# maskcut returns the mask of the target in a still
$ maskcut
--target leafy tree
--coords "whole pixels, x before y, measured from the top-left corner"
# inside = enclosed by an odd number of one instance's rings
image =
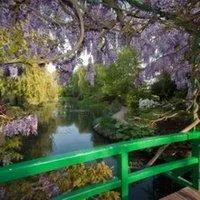
[[[11,27],[10,31],[7,31],[7,29],[3,27],[0,30],[0,36],[1,34],[0,41],[0,61],[2,61],[10,57],[12,57],[15,55],[16,55],[21,59],[23,59],[23,55],[27,50],[28,52],[28,46],[27,42],[24,38],[24,33],[22,29],[20,28],[19,24],[15,24],[15,25]]]
[[[33,65],[29,66],[31,65],[26,66],[24,73],[19,77],[18,78],[6,77],[2,76],[0,82],[0,95],[2,99],[11,103],[20,105],[25,104],[38,105],[49,101],[53,101],[57,100],[59,90],[57,85],[52,76],[50,75],[37,65],[33,63]]]
[[[106,71],[106,75],[104,79],[104,83],[102,89],[102,91],[105,95],[110,96],[116,97],[124,100],[126,95],[130,90],[134,89],[134,81],[136,78],[140,70],[137,53],[134,49],[127,47],[126,47],[119,53],[118,58],[116,61],[116,63],[112,64],[108,67]]]
[[[140,70],[137,53],[133,48],[126,47],[119,53],[118,58],[116,62],[107,67],[100,65],[95,65],[95,79],[94,86],[91,86],[86,79],[86,75],[87,69],[83,67],[79,68],[73,75],[72,79],[70,81],[66,86],[63,93],[66,96],[72,96],[70,97],[78,96],[79,99],[88,98],[92,96],[93,98],[100,99],[104,98],[109,99],[113,99],[117,98],[123,100],[124,100],[127,93],[135,88],[134,84],[134,80],[135,80]]]
[[[107,70],[104,65],[97,64],[96,66],[95,64],[95,80],[93,90],[95,91],[94,96],[96,96],[96,97],[101,99],[102,97],[103,99],[103,86],[105,85],[105,81]]]
[[[65,86],[63,87],[62,92],[62,96],[65,97],[78,97],[79,95],[78,80],[79,78],[77,74],[78,73],[74,73],[71,78]]]
[[[89,95],[90,91],[90,89],[88,81],[86,79],[86,69],[84,67],[80,67],[77,71],[76,74],[77,72],[78,80],[79,96],[80,100],[81,99]]]
[[[14,160],[15,162],[20,160],[24,157],[20,154],[21,147],[22,145],[22,141],[20,137],[16,136],[12,137],[6,137],[4,142],[1,144],[0,145],[0,164],[7,165],[11,164]]]

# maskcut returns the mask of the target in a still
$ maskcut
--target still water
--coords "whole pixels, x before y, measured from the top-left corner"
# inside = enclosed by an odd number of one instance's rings
[[[98,146],[109,144],[110,142],[106,140],[98,135],[93,131],[92,126],[93,121],[96,117],[96,114],[93,112],[72,110],[68,110],[62,107],[58,107],[55,105],[49,105],[40,108],[37,113],[39,117],[39,122],[38,135],[36,136],[22,137],[22,146],[21,153],[23,156],[24,160],[28,160],[44,156],[61,154],[62,153],[70,152],[92,148]],[[152,178],[140,182],[130,187],[130,199],[137,200],[155,200],[164,195],[166,195],[166,190],[160,185],[172,184],[167,182],[168,180],[161,178]],[[116,164],[117,162],[115,158],[109,158],[104,161],[111,167],[116,168]],[[134,159],[137,159],[135,155]]]
[[[38,111],[39,121],[38,135],[34,136],[24,137],[23,140],[23,149],[22,151],[24,155],[25,160],[33,158],[41,157],[42,156],[53,155],[87,149],[102,145],[109,144],[109,142],[102,138],[93,131],[92,126],[93,121],[95,118],[94,114],[87,111],[70,111],[63,108],[51,107],[50,104],[48,108],[43,108]]]

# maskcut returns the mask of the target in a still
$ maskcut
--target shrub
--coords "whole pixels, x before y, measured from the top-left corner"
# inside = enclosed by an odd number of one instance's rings
[[[108,117],[103,117],[105,118],[100,118],[95,121],[94,129],[101,135],[107,138],[115,141],[133,139],[145,137],[154,135],[153,134],[153,130],[150,128],[141,124],[135,124],[137,123],[131,124],[127,124],[119,122],[112,118]]]
[[[11,183],[5,187],[5,194],[8,199],[23,199],[21,198],[28,199],[51,199],[61,193],[82,187],[90,184],[102,182],[102,183],[113,178],[113,172],[111,168],[107,166],[104,162],[97,162],[99,163],[94,163],[87,166],[83,164],[77,165],[72,166],[65,169],[54,172],[47,173],[42,175],[38,177],[33,177],[25,180],[17,181]],[[121,198],[119,198],[119,193],[111,191],[100,195],[97,199],[117,200]]]
[[[0,167],[1,165],[1,164],[6,165],[11,164],[14,160],[15,162],[20,160],[24,157],[19,153],[22,145],[22,141],[20,137],[16,136],[14,137],[6,137],[4,142],[0,146]]]

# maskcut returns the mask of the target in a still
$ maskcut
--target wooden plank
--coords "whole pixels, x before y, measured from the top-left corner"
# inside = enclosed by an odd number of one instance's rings
[[[200,192],[192,188],[188,187],[187,187],[185,188],[184,188],[172,194],[160,199],[161,200],[200,200]]]

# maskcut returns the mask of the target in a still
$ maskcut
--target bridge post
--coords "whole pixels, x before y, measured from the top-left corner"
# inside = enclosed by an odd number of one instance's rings
[[[197,139],[193,141],[192,144],[192,156],[197,157],[198,157],[198,164],[195,165],[192,172],[193,173],[192,176],[193,181],[192,179],[193,186],[194,188],[200,191],[200,140],[198,139]]]
[[[118,163],[118,167],[117,171],[118,175],[118,178],[121,179],[121,199],[124,200],[128,200],[129,196],[129,191],[128,174],[129,169],[128,160],[128,153],[123,153],[119,155]]]

